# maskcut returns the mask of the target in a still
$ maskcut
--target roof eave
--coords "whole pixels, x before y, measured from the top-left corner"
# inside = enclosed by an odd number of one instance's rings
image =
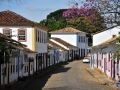
[[[0,26],[26,26],[37,27],[46,31],[48,31],[48,28],[40,25],[38,24],[25,23],[18,24],[20,23],[16,24],[9,24],[11,23],[6,24],[0,23]]]
[[[79,33],[86,34],[88,33],[80,32],[50,32],[48,33],[55,34],[69,34],[73,33],[74,34]]]

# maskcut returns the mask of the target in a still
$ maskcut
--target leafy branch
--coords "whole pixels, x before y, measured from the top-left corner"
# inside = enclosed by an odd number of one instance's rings
[[[7,46],[6,43],[5,39],[4,38],[0,38],[0,54],[1,60],[0,58],[0,63],[9,63],[10,62],[9,59],[9,55],[8,51],[9,47],[5,47]],[[5,61],[4,62],[4,60],[5,60]]]

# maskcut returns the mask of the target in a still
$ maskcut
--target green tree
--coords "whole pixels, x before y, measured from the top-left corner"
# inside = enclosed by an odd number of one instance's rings
[[[1,60],[0,58],[0,63],[8,63],[9,61],[9,55],[7,50],[10,48],[8,46],[7,48],[5,47],[9,45],[6,45],[6,40],[4,38],[0,38],[0,54]],[[4,54],[5,54],[5,55],[4,56]]]
[[[47,14],[47,18],[41,21],[40,22],[41,25],[45,26],[49,29],[48,32],[53,31],[64,28],[66,27],[67,23],[65,19],[62,15],[63,13],[66,9],[59,9],[59,10],[52,12],[48,15]],[[50,36],[50,35],[49,34],[49,36]]]

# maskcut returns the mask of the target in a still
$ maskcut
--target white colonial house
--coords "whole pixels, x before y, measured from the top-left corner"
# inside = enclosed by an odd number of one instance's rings
[[[5,62],[3,58],[1,56],[0,61],[0,85],[7,84],[11,83],[18,80],[18,79],[23,77],[24,75],[25,77],[25,72],[24,68],[26,67],[25,61],[26,62],[30,63],[28,65],[27,63],[28,71],[26,72],[28,77],[28,75],[32,75],[34,72],[34,64],[35,52],[25,47],[27,47],[27,46],[19,42],[7,37],[7,36],[4,35],[0,33],[0,39],[2,39],[2,38],[6,40],[5,45],[6,43],[6,48],[8,48],[7,52],[3,55],[5,57],[9,55],[10,56],[9,58],[9,62]],[[33,60],[29,60],[28,56],[25,60],[25,55],[30,55],[30,56],[32,59]],[[4,52],[0,52],[0,55],[4,54],[2,53]]]
[[[35,52],[42,53],[47,53],[47,30],[49,30],[45,27],[44,27],[37,23],[27,19],[22,16],[20,16],[20,15],[8,10],[6,11],[4,11],[0,12],[0,33],[1,33],[21,43],[27,45],[27,47],[31,50]],[[34,60],[35,58],[34,63],[35,64],[37,64],[37,66],[35,65],[34,66],[34,71],[38,70],[38,66],[39,68],[38,63],[38,59],[37,62],[35,57]]]
[[[50,57],[49,56],[50,61],[50,65],[54,65],[54,64],[64,61],[59,59],[61,57],[60,53],[65,53],[67,50],[67,49],[49,40],[48,41],[48,53]],[[63,57],[66,59],[67,59],[67,57]],[[62,55],[63,55],[64,54],[62,54]]]
[[[74,60],[78,58],[78,52],[77,54],[78,47],[75,46],[59,38],[57,38],[53,37],[49,39],[49,41],[55,44],[58,44],[56,45],[62,48],[58,48],[57,51],[53,52],[56,53],[58,54],[58,61],[61,62],[72,60]]]
[[[113,55],[115,50],[116,40],[117,37],[119,32],[120,32],[120,30],[119,26],[115,27],[114,27],[104,31],[97,33],[93,35],[93,45],[95,45],[90,48],[92,48],[91,51],[91,55],[90,66],[94,69],[100,72],[101,73],[102,73],[106,74],[109,78],[117,80],[119,75],[120,75],[120,66],[119,59],[115,58],[117,59],[113,59]]]
[[[14,75],[12,74],[10,74],[6,82],[10,82],[15,80],[16,79],[20,78],[24,76],[28,76],[34,73],[35,70],[36,72],[39,68],[38,60],[36,60],[36,54],[38,55],[40,53],[47,53],[47,30],[49,30],[45,27],[44,27],[37,23],[27,19],[22,16],[11,11],[7,10],[8,11],[4,11],[0,12],[0,33],[1,33],[18,42],[26,45],[27,46],[26,50],[19,51],[20,53],[20,55],[14,58],[12,58],[11,64],[13,63],[14,64],[10,66],[11,68],[11,73],[14,73]],[[45,62],[41,64],[43,65],[44,64],[47,63],[44,61]],[[2,80],[3,82],[2,78],[0,83],[2,84]],[[45,57],[44,57],[43,61],[44,59],[45,60]],[[35,53],[36,52],[38,53]],[[19,68],[16,68],[17,67]],[[1,72],[2,74],[2,71]]]
[[[54,37],[59,38],[71,44],[72,45],[76,46],[77,48],[78,46],[78,51],[77,49],[78,55],[79,57],[83,57],[87,55],[88,49],[87,51],[88,47],[88,38],[86,37],[86,33],[78,30],[71,27],[68,27],[58,30],[50,32],[51,33],[51,37]]]

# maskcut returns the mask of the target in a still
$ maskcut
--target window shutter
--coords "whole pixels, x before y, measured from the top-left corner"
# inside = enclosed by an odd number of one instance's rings
[[[25,30],[19,30],[18,35],[19,33],[19,40],[21,41],[25,41],[26,39],[26,34]]]
[[[20,34],[19,32],[20,35],[25,35],[25,30],[20,30]]]
[[[3,34],[4,32],[4,36],[5,35],[9,37],[10,37],[10,30],[4,30]]]

